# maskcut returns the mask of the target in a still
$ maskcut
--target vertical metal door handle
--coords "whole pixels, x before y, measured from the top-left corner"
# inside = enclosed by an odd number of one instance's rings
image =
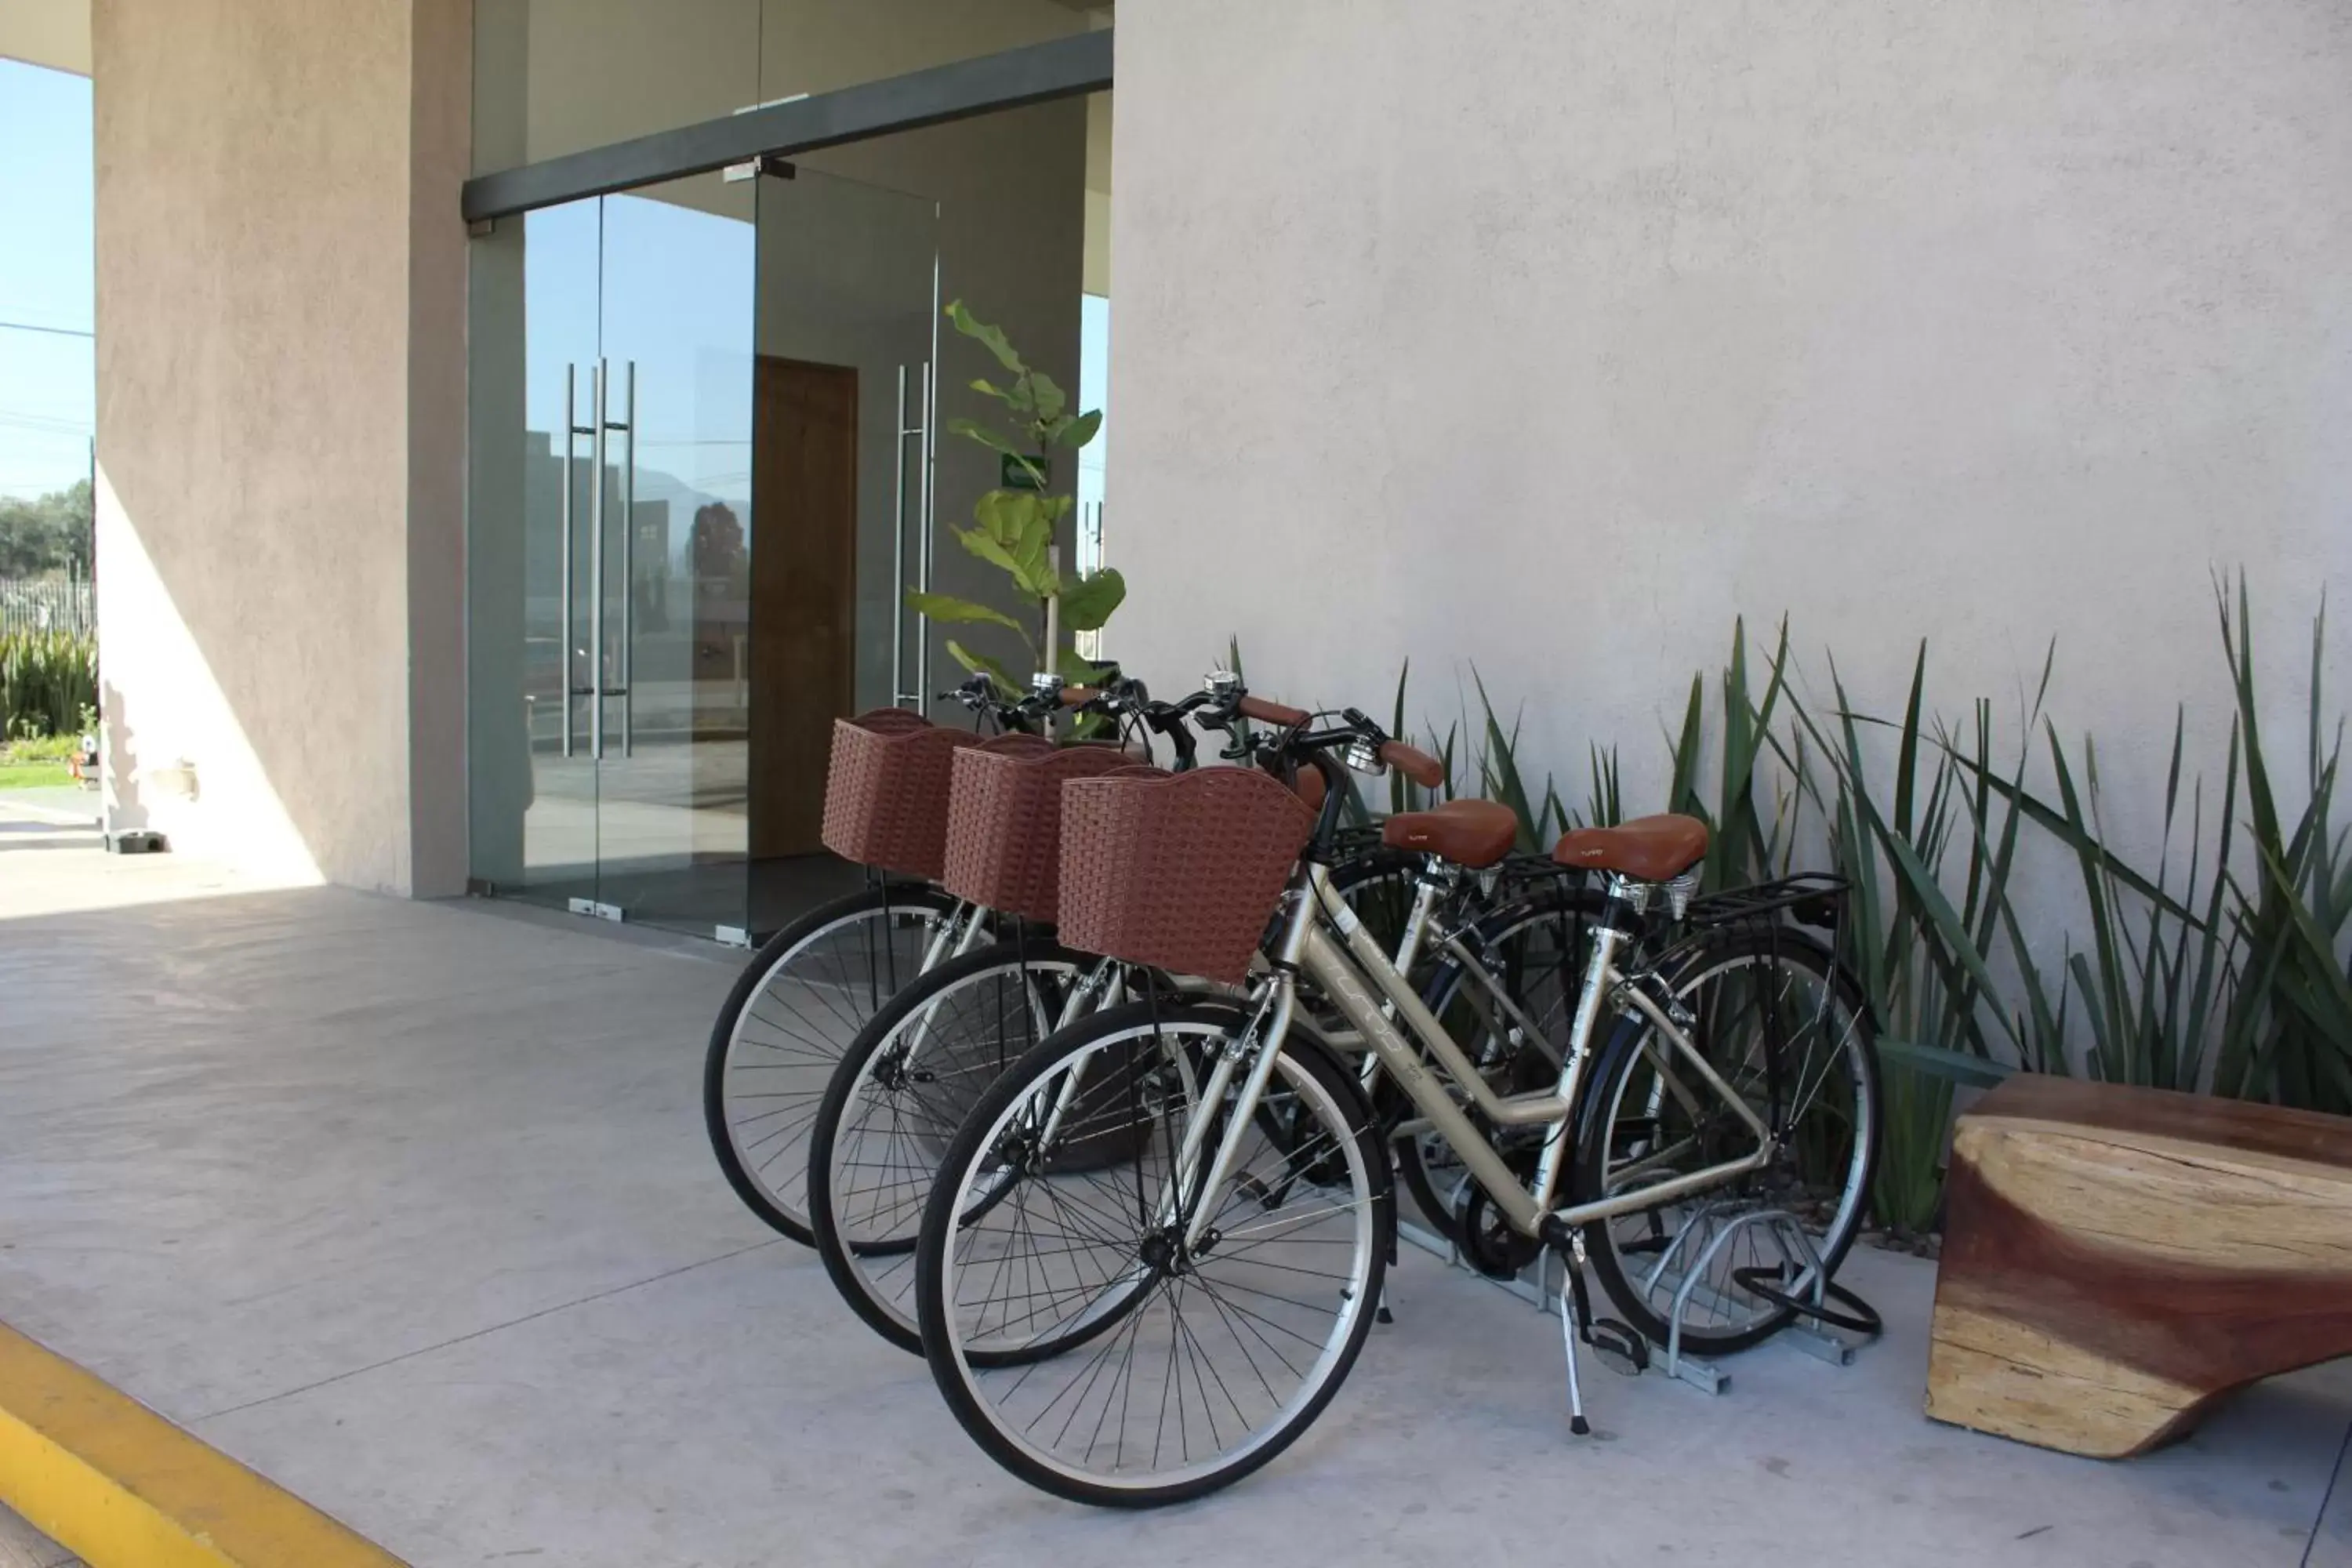
[[[932,589],[933,543],[933,513],[932,432],[934,425],[936,391],[931,360],[922,363],[920,413],[917,447],[919,479],[917,523],[919,530],[918,567],[919,589],[928,595]],[[929,616],[918,616],[917,710],[928,711],[931,697]]]
[[[606,362],[600,356],[593,368],[592,399],[592,465],[590,574],[593,585],[590,605],[592,697],[591,725],[591,755],[600,760],[604,757],[603,705],[605,685],[604,670],[604,614],[608,585],[604,567],[604,468],[606,418]]]
[[[574,751],[572,673],[574,621],[574,557],[573,465],[576,432],[576,364],[565,364],[565,395],[561,429],[557,435],[562,446],[562,521],[559,649],[561,660],[559,696],[562,718],[562,756],[571,758]]]
[[[894,408],[894,521],[891,622],[892,637],[890,683],[892,704],[905,704],[908,700],[905,676],[905,654],[907,523],[906,442],[909,433],[907,421],[908,366],[902,363],[898,366]]]
[[[636,410],[635,393],[635,361],[625,362],[627,383],[624,396],[624,453],[621,472],[622,492],[622,616],[619,665],[623,755],[633,755],[634,634],[634,601],[635,584],[634,573],[634,460]]]

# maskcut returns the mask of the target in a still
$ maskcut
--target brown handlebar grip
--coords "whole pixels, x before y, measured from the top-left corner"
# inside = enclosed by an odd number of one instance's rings
[[[1066,686],[1061,689],[1060,701],[1064,708],[1078,708],[1096,699],[1100,693],[1097,689],[1081,686]]]
[[[1441,786],[1444,780],[1444,769],[1440,760],[1402,741],[1391,740],[1382,743],[1379,751],[1381,760],[1423,787],[1433,789]]]
[[[1244,696],[1235,705],[1235,711],[1242,717],[1286,728],[1295,728],[1304,725],[1310,717],[1308,712],[1252,694]]]

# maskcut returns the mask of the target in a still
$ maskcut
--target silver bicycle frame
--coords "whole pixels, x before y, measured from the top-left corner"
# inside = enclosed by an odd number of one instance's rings
[[[1287,1028],[1298,973],[1311,979],[1356,1029],[1437,1133],[1450,1144],[1517,1231],[1536,1236],[1548,1215],[1570,1226],[1647,1208],[1683,1194],[1716,1186],[1763,1167],[1777,1152],[1777,1141],[1753,1110],[1725,1081],[1689,1037],[1643,988],[1625,984],[1613,962],[1625,933],[1603,927],[1595,931],[1566,1058],[1552,1092],[1502,1096],[1492,1089],[1349,908],[1332,893],[1324,867],[1309,865],[1285,933],[1268,1026],[1222,1142],[1203,1194],[1214,1192],[1226,1176]],[[1554,1209],[1570,1131],[1602,1007],[1612,1000],[1642,1014],[1706,1088],[1757,1137],[1756,1150],[1740,1158],[1650,1184],[1629,1193]],[[1449,1081],[1489,1120],[1503,1126],[1549,1125],[1534,1184],[1527,1188],[1453,1099]],[[1203,1104],[1215,1105],[1233,1071],[1231,1057],[1221,1059]],[[1444,1081],[1430,1070],[1396,1023],[1398,1019],[1443,1070]],[[1203,1119],[1196,1118],[1185,1149],[1196,1149]],[[1194,1224],[1213,1206],[1203,1200]]]

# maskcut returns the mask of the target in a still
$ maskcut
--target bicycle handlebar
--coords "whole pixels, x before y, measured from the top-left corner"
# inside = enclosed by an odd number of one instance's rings
[[[1238,716],[1288,729],[1295,729],[1305,725],[1312,716],[1307,711],[1252,694],[1244,693],[1234,703],[1233,710]]]
[[[1444,767],[1440,760],[1402,741],[1391,739],[1381,742],[1376,751],[1380,761],[1426,789],[1439,788],[1444,782]]]

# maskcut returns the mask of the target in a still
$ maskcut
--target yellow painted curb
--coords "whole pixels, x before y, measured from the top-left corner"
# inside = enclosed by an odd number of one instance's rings
[[[400,1560],[65,1359],[0,1323],[0,1500],[96,1568],[401,1568]]]

